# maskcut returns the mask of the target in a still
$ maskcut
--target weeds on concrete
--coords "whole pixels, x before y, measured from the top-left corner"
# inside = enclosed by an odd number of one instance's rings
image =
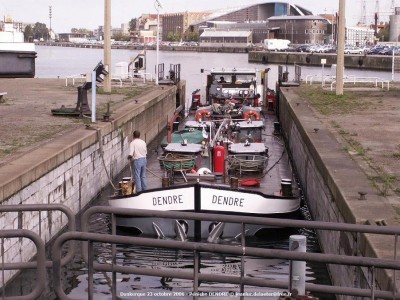
[[[115,95],[116,94],[118,94],[123,95],[122,102],[132,100],[136,97],[143,94],[145,92],[150,90],[155,86],[148,85],[145,85],[141,86],[133,86],[120,88],[116,88],[112,89],[111,94]],[[98,115],[103,115],[107,110],[107,105],[106,103],[98,106],[96,111]],[[114,105],[118,104],[110,100],[110,109],[114,107]],[[109,94],[111,93],[105,93],[101,88],[98,93],[101,94]]]
[[[306,99],[321,113],[325,115],[340,114],[345,113],[347,114],[356,111],[362,110],[368,108],[373,102],[360,100],[360,93],[345,93],[342,95],[336,95],[335,92],[331,91],[322,90],[319,86],[302,85],[300,89],[301,93],[301,97]]]
[[[310,86],[302,85],[300,91],[301,97],[308,100],[312,106],[321,114],[329,117],[340,114],[350,114],[354,112],[358,112],[365,109],[375,109],[383,103],[382,99],[385,97],[398,97],[399,87],[393,88],[389,91],[382,90],[378,92],[371,93],[365,92],[356,92],[346,93],[342,96],[336,96],[334,92],[322,90],[319,86]],[[400,189],[398,185],[400,178],[389,174],[383,167],[378,165],[368,154],[369,149],[365,149],[356,139],[358,135],[352,132],[347,128],[343,128],[341,124],[334,120],[329,121],[331,126],[337,133],[340,138],[347,144],[343,150],[350,154],[353,160],[361,159],[368,167],[363,171],[371,183],[382,196],[389,196],[390,192],[400,196]],[[400,143],[390,156],[395,159],[400,160]]]
[[[363,156],[366,154],[366,150],[359,142],[355,140],[352,136],[357,136],[357,133],[351,133],[343,129],[342,129],[340,125],[334,121],[331,121],[332,125],[349,145],[343,148],[349,153],[354,152],[358,155]]]
[[[372,183],[375,188],[380,191],[381,196],[385,196],[384,197],[388,196],[390,191],[393,187],[394,182],[398,179],[394,176],[386,174],[379,174],[381,175],[373,176],[368,176],[369,179]],[[400,189],[396,189],[396,190],[393,191],[396,193],[400,192],[399,191],[395,191]]]
[[[367,178],[371,181],[372,185],[377,189],[382,196],[388,196],[391,189],[392,191],[398,195],[400,194],[400,188],[394,190],[394,186],[398,178],[394,176],[387,174],[382,166],[378,166],[374,163],[372,159],[366,155],[368,149],[365,149],[359,142],[355,140],[352,136],[358,136],[354,133],[352,134],[345,130],[336,122],[332,121],[331,123],[333,128],[335,128],[340,135],[349,145],[343,148],[347,153],[360,156],[367,164],[371,169],[375,171],[377,175],[372,176],[367,174]],[[400,159],[400,151],[393,154],[396,158]]]

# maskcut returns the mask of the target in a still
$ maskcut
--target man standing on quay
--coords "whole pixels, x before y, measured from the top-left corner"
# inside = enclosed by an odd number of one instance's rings
[[[147,158],[146,160],[147,150],[146,144],[140,137],[140,132],[136,130],[133,133],[133,139],[131,143],[130,142],[130,147],[128,159],[131,161],[133,159],[134,178],[136,186],[137,192],[140,192],[147,189],[146,180],[146,172]]]

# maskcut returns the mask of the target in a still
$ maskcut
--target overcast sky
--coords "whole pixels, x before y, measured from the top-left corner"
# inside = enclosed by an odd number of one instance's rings
[[[69,32],[71,28],[86,28],[92,30],[104,24],[104,0],[0,0],[0,17],[7,15],[11,15],[15,21],[24,22],[40,22],[45,24],[50,27],[49,8],[51,5],[52,11],[51,26],[56,33]],[[248,0],[223,0],[219,1],[211,0],[160,0],[164,8],[159,13],[166,13],[186,11],[195,12],[220,9],[227,7],[234,7],[240,5],[249,5],[259,3],[268,2],[270,1]],[[119,27],[123,23],[128,23],[130,19],[137,17],[144,13],[156,13],[154,5],[155,0],[111,0],[112,26]],[[339,0],[324,1],[324,0],[297,0],[288,2],[299,5],[311,11],[315,14],[338,12]],[[349,25],[354,25],[360,18],[362,9],[361,0],[346,0],[346,20]],[[367,6],[367,14],[371,15],[375,8],[376,0],[366,0]],[[380,0],[381,6],[387,5],[385,2],[391,3],[391,0]]]

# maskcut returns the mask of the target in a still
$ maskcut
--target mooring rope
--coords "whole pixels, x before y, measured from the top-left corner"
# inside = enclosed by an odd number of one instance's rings
[[[195,159],[194,157],[190,155],[186,155],[171,153],[166,153],[168,154],[164,157],[159,157],[160,165],[165,168],[163,169],[170,170],[189,170],[195,167]]]
[[[107,168],[104,158],[104,153],[101,140],[102,140],[102,137],[100,129],[96,129],[99,146],[100,154],[100,156],[102,160],[104,168],[108,178],[110,184],[113,188],[115,191],[119,191],[121,189],[117,189],[113,183]]]

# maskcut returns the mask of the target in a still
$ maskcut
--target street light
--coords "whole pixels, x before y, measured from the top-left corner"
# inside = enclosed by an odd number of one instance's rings
[[[176,26],[175,31],[176,36],[178,33],[178,27],[180,30],[181,27],[180,26]]]
[[[159,0],[155,0],[155,3],[154,3],[156,11],[157,11],[157,27],[156,46],[156,85],[158,85],[158,81],[159,71],[158,66],[159,68],[159,30],[160,22],[159,13],[159,9],[162,9],[162,6]]]

